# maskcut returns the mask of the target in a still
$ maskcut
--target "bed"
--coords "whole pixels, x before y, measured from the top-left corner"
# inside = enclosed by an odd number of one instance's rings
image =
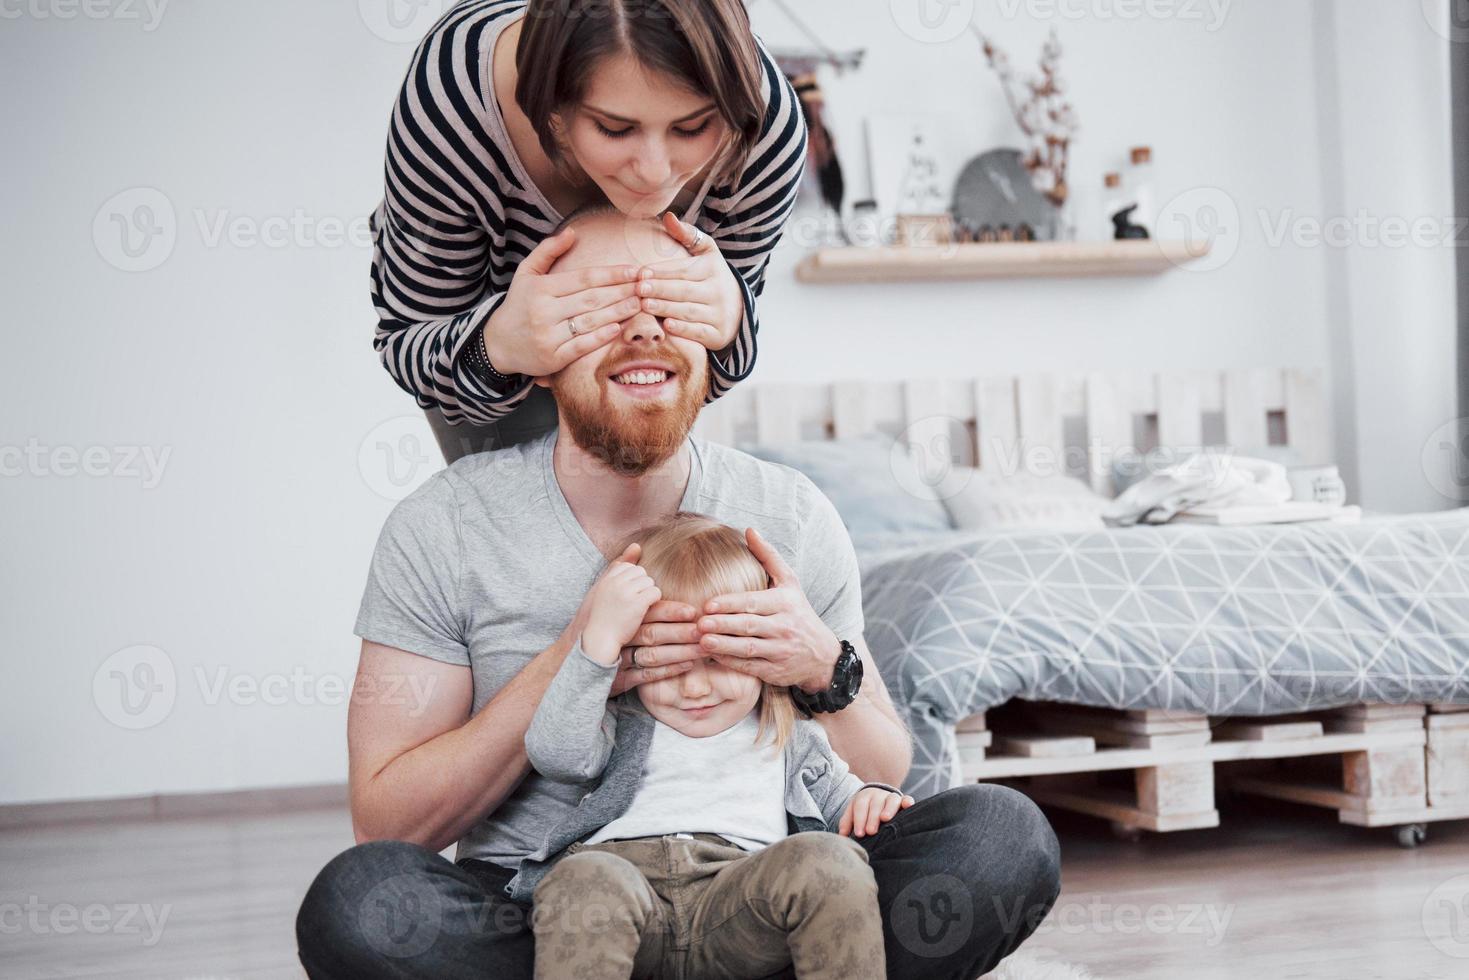
[[[1175,526],[1080,530],[961,530],[935,525],[885,528],[849,519],[862,570],[868,646],[915,736],[915,761],[906,789],[927,796],[965,779],[956,724],[1015,699],[1129,712],[1166,711],[1177,717],[1277,716],[1363,704],[1469,704],[1469,510],[1430,514],[1371,517],[1358,524],[1321,523],[1246,527]],[[1322,378],[1315,370],[1263,370],[750,386],[705,409],[699,435],[758,451],[783,446],[772,458],[793,463],[791,446],[879,437],[917,459],[927,485],[1047,458],[1100,493],[1110,491],[1119,452],[1222,444],[1285,451],[1311,464],[1330,458]],[[863,503],[836,501],[845,518]]]

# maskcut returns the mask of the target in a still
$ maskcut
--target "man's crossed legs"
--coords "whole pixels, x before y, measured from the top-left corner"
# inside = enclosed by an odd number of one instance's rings
[[[859,839],[877,881],[889,977],[973,980],[1008,956],[1033,932],[1056,899],[1060,885],[1060,853],[1054,832],[1037,807],[1021,793],[995,784],[972,784],[949,789],[901,811],[874,836]],[[421,846],[385,841],[354,846],[331,861],[314,880],[297,917],[300,957],[311,978],[334,980],[388,978],[531,978],[533,971],[534,945],[529,908],[510,901],[501,890],[514,872],[481,861],[456,865]]]

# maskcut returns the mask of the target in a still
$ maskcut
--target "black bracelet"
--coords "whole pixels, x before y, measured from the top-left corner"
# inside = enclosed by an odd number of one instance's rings
[[[489,359],[485,343],[485,329],[481,327],[477,329],[477,336],[467,344],[463,355],[472,370],[491,383],[492,387],[502,391],[509,391],[519,386],[515,376],[508,376],[497,371]]]

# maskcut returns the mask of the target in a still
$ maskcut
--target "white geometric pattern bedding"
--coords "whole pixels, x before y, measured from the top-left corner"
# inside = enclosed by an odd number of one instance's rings
[[[916,757],[905,789],[922,797],[952,785],[956,758],[953,726],[957,720],[1017,697],[1118,708],[1158,708],[1214,714],[1267,715],[1371,701],[1469,701],[1469,511],[1379,519],[1353,525],[1322,524],[1237,528],[1170,526],[1074,533],[952,533],[919,542],[860,541],[867,642],[888,687],[914,729]]]

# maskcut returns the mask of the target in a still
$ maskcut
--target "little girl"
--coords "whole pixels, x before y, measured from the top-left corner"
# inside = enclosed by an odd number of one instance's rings
[[[862,783],[832,750],[819,723],[798,718],[788,692],[708,659],[678,676],[645,684],[608,702],[622,649],[632,640],[650,606],[661,598],[702,606],[712,595],[768,588],[768,577],[737,531],[700,515],[683,512],[629,539],[641,545],[640,563],[613,562],[592,588],[586,626],[538,706],[525,740],[530,763],[546,778],[589,786],[573,814],[551,829],[542,848],[525,859],[507,891],[520,901],[533,896],[536,978],[617,978],[652,976],[764,977],[791,966],[801,979],[885,977],[885,959],[876,883],[861,844],[832,830],[887,820],[914,801],[886,784]]]

